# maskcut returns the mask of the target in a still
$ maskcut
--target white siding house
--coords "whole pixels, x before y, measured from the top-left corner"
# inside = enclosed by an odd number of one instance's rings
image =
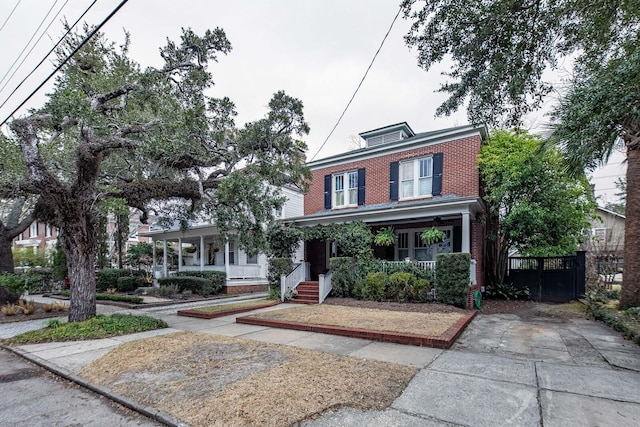
[[[220,234],[216,226],[211,224],[197,224],[188,229],[183,231],[177,228],[166,230],[162,229],[152,230],[139,235],[150,238],[152,243],[161,242],[164,249],[162,262],[156,263],[154,258],[154,273],[156,278],[166,277],[173,271],[225,271],[227,278],[227,283],[222,292],[229,294],[263,291],[268,289],[267,273],[268,267],[268,261],[266,255],[261,253],[254,256],[250,256],[238,247],[238,240],[232,238],[223,244],[218,243]],[[287,199],[281,211],[273,213],[277,219],[282,220],[303,214],[303,195],[300,190],[286,187],[281,190]],[[294,257],[294,261],[302,260],[304,255],[303,245],[300,245]]]

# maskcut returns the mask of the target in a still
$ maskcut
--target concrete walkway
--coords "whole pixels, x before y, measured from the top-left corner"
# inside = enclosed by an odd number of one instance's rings
[[[344,409],[331,412],[304,424],[308,426],[423,426],[458,425],[481,426],[512,425],[579,426],[625,426],[640,425],[640,347],[623,339],[616,333],[601,323],[579,319],[521,318],[516,315],[478,315],[449,351],[385,343],[307,332],[237,324],[234,316],[205,320],[176,316],[175,312],[183,307],[173,306],[132,312],[162,318],[170,325],[168,329],[101,340],[21,346],[17,349],[35,360],[49,363],[71,374],[126,341],[183,330],[223,335],[347,355],[360,358],[380,360],[418,367],[420,371],[389,409],[379,412]],[[259,310],[257,312],[286,309],[297,305],[287,304]],[[7,333],[0,324],[0,336]]]

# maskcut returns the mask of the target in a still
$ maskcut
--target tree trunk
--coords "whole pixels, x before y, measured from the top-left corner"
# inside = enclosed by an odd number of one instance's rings
[[[70,279],[71,295],[69,313],[69,322],[80,322],[96,316],[96,289],[95,272],[96,250],[94,228],[82,223],[75,223],[70,227],[68,223],[61,235],[61,242],[67,256],[68,275]]]
[[[8,237],[5,233],[0,233],[0,272],[6,272],[13,273],[14,271],[12,248],[12,240],[14,239]]]
[[[620,301],[620,308],[623,309],[640,306],[640,191],[638,191],[640,184],[640,148],[627,146],[627,189],[631,190],[627,192],[626,199],[626,215],[624,249],[624,270]]]

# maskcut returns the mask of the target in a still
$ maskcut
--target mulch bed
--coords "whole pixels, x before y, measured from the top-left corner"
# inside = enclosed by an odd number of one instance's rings
[[[46,312],[43,308],[43,304],[36,303],[36,309],[34,313],[27,315],[19,312],[11,316],[3,315],[5,314],[0,313],[0,324],[5,324],[33,320],[51,318],[62,317],[66,317],[69,313],[66,311],[56,311]]]

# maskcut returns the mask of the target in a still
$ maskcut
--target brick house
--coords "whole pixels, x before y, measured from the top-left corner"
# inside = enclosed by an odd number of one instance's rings
[[[304,199],[304,216],[293,219],[293,223],[301,227],[362,220],[375,232],[384,227],[392,227],[397,237],[395,247],[373,247],[376,258],[397,261],[411,259],[423,265],[434,262],[438,253],[457,252],[468,252],[474,260],[471,273],[472,290],[482,285],[483,277],[482,264],[484,231],[478,215],[482,212],[480,182],[476,159],[487,133],[486,127],[463,126],[416,134],[407,123],[403,122],[359,134],[366,142],[367,147],[307,163],[312,173],[309,190]],[[305,243],[305,259],[310,265],[311,279],[328,270],[329,257],[339,255],[339,249],[329,242],[314,240]],[[447,237],[443,242],[432,245],[424,244],[419,237],[422,231],[434,226],[443,231]]]

